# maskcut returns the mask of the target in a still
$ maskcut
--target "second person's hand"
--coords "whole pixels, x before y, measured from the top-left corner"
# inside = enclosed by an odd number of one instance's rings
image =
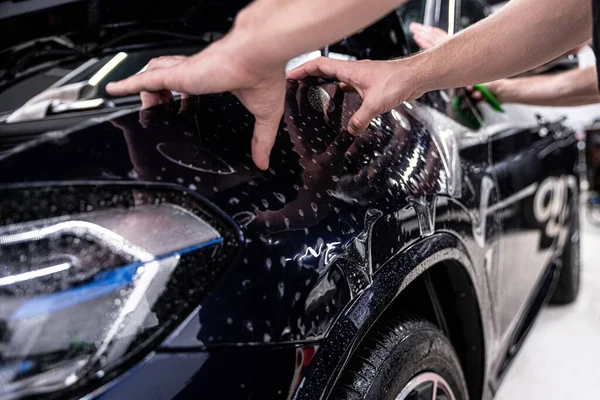
[[[442,29],[435,27],[431,26],[427,26],[420,23],[414,22],[410,24],[409,29],[412,34],[415,41],[421,49],[425,50],[435,46],[445,40],[449,37],[448,33]]]
[[[369,60],[353,61],[344,61],[336,60],[325,57],[320,57],[304,64],[289,72],[288,78],[298,80],[311,76],[335,78],[341,82],[341,87],[354,89],[361,97],[363,101],[361,106],[352,117],[348,125],[348,132],[356,136],[366,130],[372,119],[378,115],[388,111],[405,101],[415,99],[423,95],[415,79],[418,75],[418,64],[411,62],[407,59],[403,59],[387,61],[373,61]]]
[[[501,103],[509,102],[511,101],[511,97],[508,91],[511,87],[513,87],[511,79],[502,79],[490,82],[483,84],[487,90],[491,92],[496,99]],[[483,94],[473,86],[467,86],[466,89],[470,94],[471,98],[476,102],[484,101],[486,100]]]

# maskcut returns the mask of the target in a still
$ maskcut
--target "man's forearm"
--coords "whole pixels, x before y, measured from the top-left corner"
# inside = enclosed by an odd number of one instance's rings
[[[423,92],[438,89],[460,87],[482,82],[487,82],[524,72],[551,60],[582,43],[592,35],[591,0],[512,0],[502,10],[429,50],[412,57],[412,63],[418,67],[414,68],[416,92]]]
[[[592,104],[600,102],[600,94],[598,90],[596,67],[585,68],[552,75],[548,75],[501,80],[491,84],[493,90],[502,102],[552,106],[574,106]]]
[[[252,53],[253,62],[259,63],[277,61],[285,61],[306,52],[314,50],[347,36],[377,20],[407,0],[256,0],[238,14],[230,36],[244,43],[245,48]]]

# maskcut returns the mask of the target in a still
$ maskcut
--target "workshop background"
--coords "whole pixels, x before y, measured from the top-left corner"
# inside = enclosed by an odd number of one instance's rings
[[[579,296],[574,303],[564,306],[548,306],[543,309],[509,371],[495,398],[499,400],[530,399],[560,400],[565,399],[590,399],[595,397],[591,393],[600,393],[600,380],[598,380],[598,361],[600,357],[600,347],[589,345],[597,342],[600,329],[600,271],[597,267],[600,260],[600,255],[594,249],[600,241],[600,225],[592,224],[589,212],[580,213],[581,220],[581,256],[582,278]],[[581,128],[600,116],[600,104],[570,108],[555,107],[553,111],[557,114],[568,115],[577,128]],[[578,53],[580,68],[595,65],[595,57],[590,47],[586,47]],[[506,3],[502,1],[490,1],[495,12]],[[586,199],[582,195],[582,210]]]

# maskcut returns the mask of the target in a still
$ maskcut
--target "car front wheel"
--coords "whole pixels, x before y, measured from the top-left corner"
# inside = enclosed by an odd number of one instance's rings
[[[578,203],[573,204],[572,218],[568,238],[564,246],[562,254],[555,262],[561,265],[560,274],[550,301],[553,304],[561,305],[570,303],[575,301],[579,293],[581,268],[580,267],[580,235],[579,212]]]
[[[464,400],[468,399],[466,384],[460,364],[451,343],[437,327],[422,319],[404,316],[385,317],[374,325],[370,332],[354,353],[333,392],[332,398],[338,400]]]

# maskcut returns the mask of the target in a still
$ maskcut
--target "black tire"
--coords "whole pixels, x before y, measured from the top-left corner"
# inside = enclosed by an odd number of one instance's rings
[[[564,246],[561,256],[556,260],[557,266],[561,267],[559,278],[557,280],[556,286],[549,303],[561,305],[570,303],[576,300],[579,292],[580,284],[580,241],[579,222],[578,203],[574,207],[572,222],[568,238]]]
[[[334,389],[331,398],[338,400],[394,400],[413,378],[425,372],[432,372],[442,377],[448,384],[457,400],[468,400],[468,392],[460,363],[450,342],[438,328],[425,320],[403,316],[385,317],[374,325],[371,331],[355,352]]]

